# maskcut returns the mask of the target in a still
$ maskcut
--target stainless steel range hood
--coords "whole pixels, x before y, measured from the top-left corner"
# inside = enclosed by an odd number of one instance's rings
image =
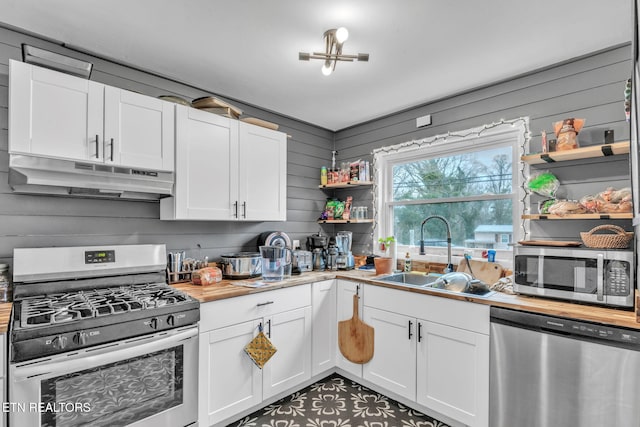
[[[15,192],[27,194],[45,194],[49,195],[138,200],[156,200],[173,194],[174,173],[168,172],[135,169],[111,165],[53,159],[26,155],[11,154],[9,162],[9,184]]]

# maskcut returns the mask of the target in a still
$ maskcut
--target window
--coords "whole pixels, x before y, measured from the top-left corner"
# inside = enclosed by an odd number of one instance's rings
[[[513,242],[516,231],[519,194],[522,194],[517,184],[519,158],[528,136],[528,119],[518,119],[511,122],[502,122],[453,134],[443,135],[380,149],[374,152],[376,175],[375,202],[377,223],[375,237],[394,235],[401,251],[410,250],[415,255],[420,242],[422,221],[433,214],[446,218],[450,225],[454,254],[462,256],[466,250],[476,257],[481,256],[482,251],[490,248],[501,250],[502,254],[498,258],[511,262],[511,248],[508,243]],[[428,221],[424,226],[423,235],[428,259],[445,261],[437,256],[446,253],[446,229],[442,221]]]

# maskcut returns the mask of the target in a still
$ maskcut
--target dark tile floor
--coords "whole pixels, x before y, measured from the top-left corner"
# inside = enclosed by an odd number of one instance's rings
[[[401,404],[339,375],[334,374],[257,411],[229,426],[238,427],[450,427],[445,424]]]

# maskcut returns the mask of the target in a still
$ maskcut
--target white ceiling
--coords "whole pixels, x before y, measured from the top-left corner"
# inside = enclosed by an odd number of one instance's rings
[[[0,22],[19,28],[208,90],[212,93],[240,100],[333,130],[338,130],[400,110],[445,97],[631,40],[631,0],[272,0],[108,0],[0,0]],[[341,26],[347,27],[350,33],[342,53],[370,53],[370,62],[338,63],[335,73],[327,77],[321,74],[322,61],[298,61],[298,51],[323,51],[323,31]]]

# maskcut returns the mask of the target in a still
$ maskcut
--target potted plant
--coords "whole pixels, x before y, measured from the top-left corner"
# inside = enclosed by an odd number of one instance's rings
[[[382,252],[383,256],[378,257],[374,258],[374,263],[377,275],[386,274],[391,274],[394,269],[394,264],[396,261],[393,256],[389,256],[390,249],[395,245],[395,240],[394,236],[389,236],[387,237],[382,237],[378,239],[379,249]]]

